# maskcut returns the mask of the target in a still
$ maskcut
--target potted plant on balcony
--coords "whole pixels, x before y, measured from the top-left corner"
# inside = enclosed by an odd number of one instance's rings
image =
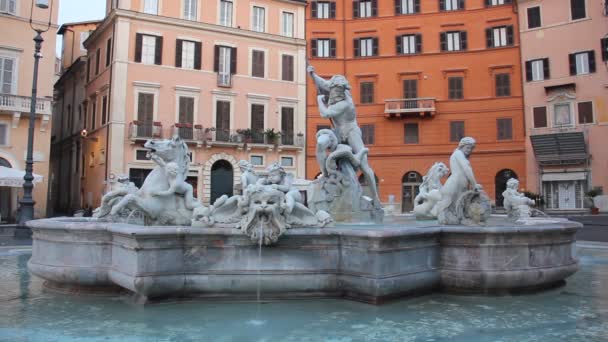
[[[245,144],[250,143],[251,143],[253,134],[253,131],[249,128],[245,129],[237,129],[236,132],[242,136]]]
[[[271,129],[266,129],[263,133],[266,138],[266,139],[267,144],[272,144],[276,146],[278,145],[280,136],[281,136],[281,132],[279,131],[275,131],[274,128],[269,128]]]
[[[594,198],[598,196],[602,195],[603,192],[601,188],[596,187],[586,192],[585,197],[587,203],[590,207],[592,216],[593,215],[598,215],[599,213],[599,208],[595,206],[595,203]]]
[[[203,126],[200,124],[195,124],[194,127],[194,135],[196,140],[204,140],[203,133]]]

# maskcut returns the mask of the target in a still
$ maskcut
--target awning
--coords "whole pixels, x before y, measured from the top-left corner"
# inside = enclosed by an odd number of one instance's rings
[[[586,144],[583,132],[565,132],[558,133],[535,135],[530,136],[533,149],[538,163],[542,165],[576,165],[585,163],[588,157]]]
[[[25,171],[20,170],[12,168],[8,168],[0,165],[0,187],[22,187],[24,182]],[[43,178],[41,175],[33,174],[34,178],[33,183],[37,183],[42,182]]]
[[[569,181],[582,180],[586,180],[586,172],[571,172],[567,173],[548,173],[542,174],[542,181]]]

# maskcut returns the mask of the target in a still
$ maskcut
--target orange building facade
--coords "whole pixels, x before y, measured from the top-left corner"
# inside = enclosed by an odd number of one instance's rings
[[[525,135],[517,7],[508,0],[450,0],[422,1],[418,0],[370,1],[339,0],[310,2],[307,11],[308,59],[322,77],[343,73],[349,81],[364,139],[370,150],[370,162],[376,173],[382,203],[393,203],[395,211],[409,212],[423,176],[436,161],[447,163],[461,136],[473,136],[478,142],[471,160],[477,179],[497,206],[502,206],[501,194],[509,177],[516,177],[525,185]],[[329,121],[321,118],[316,103],[316,88],[308,79],[307,104],[307,178],[313,178],[320,172],[315,159],[315,131],[329,126]]]

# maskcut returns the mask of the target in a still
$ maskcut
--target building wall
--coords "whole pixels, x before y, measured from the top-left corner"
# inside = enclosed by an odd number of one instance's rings
[[[587,180],[587,187],[602,186],[605,192],[608,188],[608,151],[605,147],[608,130],[608,107],[606,101],[608,97],[608,75],[606,61],[603,61],[600,40],[608,36],[608,18],[603,10],[605,3],[600,0],[585,0],[587,18],[572,20],[569,0],[558,0],[552,1],[533,0],[519,2],[519,14],[521,23],[522,55],[522,63],[541,58],[548,58],[550,62],[550,78],[546,80],[528,82],[524,83],[526,123],[527,131],[529,135],[575,131],[584,131],[591,159],[589,165],[582,165],[547,168],[544,170],[561,172],[590,170],[590,176]],[[553,108],[549,100],[552,95],[547,93],[545,87],[567,84],[575,83],[575,91],[566,91],[575,97],[565,102],[572,104],[572,113],[575,124],[567,128],[557,129],[552,119]],[[596,72],[583,75],[570,76],[568,54],[590,50],[594,51],[596,63]],[[542,191],[540,178],[542,171],[539,166],[529,139],[527,139],[527,187],[537,192]],[[593,122],[588,124],[579,124],[576,103],[588,101],[593,103]],[[547,106],[548,128],[534,128],[533,107]],[[541,27],[528,29],[528,8],[540,6]]]
[[[303,4],[268,1],[255,2],[267,8],[266,32],[261,33],[239,28],[248,26],[250,7],[247,2],[237,2],[232,27],[217,26],[217,12],[210,7],[199,5],[199,21],[180,20],[179,4],[160,1],[158,16],[136,12],[143,10],[139,1],[121,2],[121,8],[132,9],[112,11],[87,43],[90,61],[94,70],[94,56],[98,47],[104,57],[107,38],[114,37],[112,62],[109,68],[102,67],[99,76],[92,73],[86,89],[90,107],[97,97],[97,128],[90,130],[89,137],[96,140],[87,144],[87,157],[92,152],[96,156],[105,149],[107,164],[93,163],[87,168],[83,186],[92,199],[91,206],[97,206],[105,187],[103,183],[107,176],[128,174],[130,169],[152,169],[155,165],[151,161],[136,160],[136,151],[142,149],[144,139],[131,139],[133,123],[137,118],[137,96],[139,92],[155,93],[154,121],[162,125],[161,137],[166,138],[172,137],[174,124],[178,121],[178,95],[195,97],[193,124],[208,128],[215,127],[215,99],[229,100],[232,104],[231,130],[250,128],[250,104],[255,103],[265,104],[265,127],[280,130],[280,107],[285,106],[294,107],[294,131],[305,134],[305,69],[304,12]],[[193,141],[188,143],[193,155],[190,175],[198,178],[197,193],[204,202],[209,202],[210,168],[209,160],[225,159],[233,165],[236,185],[239,173],[236,163],[240,159],[249,160],[252,154],[264,156],[264,165],[257,167],[260,171],[283,156],[294,157],[294,167],[286,168],[300,177],[304,177],[304,148],[279,148],[267,145],[259,146],[209,146]],[[237,48],[237,69],[232,78],[232,86],[227,88],[217,86],[217,74],[214,70],[214,47],[217,43]],[[136,33],[163,36],[162,65],[148,65],[135,62]],[[175,66],[177,39],[185,39],[202,43],[201,70],[188,70]],[[283,9],[295,13],[295,38],[280,37],[279,14]],[[265,78],[251,77],[251,51],[254,47],[265,51]],[[281,53],[294,55],[294,81],[281,81]],[[106,93],[109,97],[110,121],[106,126],[101,126],[101,99]]]
[[[48,32],[42,34],[44,40],[41,53],[43,57],[40,61],[39,68],[38,95],[38,105],[46,105],[46,111],[38,112],[34,132],[34,173],[44,176],[44,181],[35,185],[33,194],[35,202],[35,217],[46,217],[47,192],[49,181],[49,158],[51,130],[50,125],[51,102],[53,93],[53,80],[55,73],[55,39],[54,31],[57,27],[58,6],[54,6],[51,15],[52,26]],[[30,26],[29,22],[31,7],[31,2],[25,1],[17,1],[15,14],[0,14],[0,32],[6,33],[0,36],[0,55],[15,59],[16,65],[13,77],[13,95],[21,96],[25,102],[30,98],[34,66],[34,44],[33,39],[36,34]],[[17,107],[1,105],[0,110],[0,122],[8,124],[8,144],[0,146],[0,157],[8,160],[12,167],[21,170],[25,170],[25,159],[26,155],[29,120],[29,109],[14,110]],[[36,8],[33,12],[34,24],[40,27],[46,26],[49,16],[49,10],[41,10]],[[12,212],[17,209],[16,201],[23,196],[21,189],[13,189],[12,194]]]
[[[525,183],[523,102],[521,80],[519,41],[515,34],[513,46],[486,49],[485,28],[511,24],[517,33],[518,21],[512,4],[486,8],[482,0],[466,0],[466,10],[439,13],[437,1],[421,1],[420,13],[395,16],[394,2],[378,1],[378,16],[370,18],[353,18],[351,0],[336,1],[336,19],[313,19],[309,8],[307,14],[307,39],[310,44],[312,39],[329,38],[336,39],[336,58],[320,58],[312,56],[310,46],[308,52],[310,62],[319,74],[326,77],[339,73],[345,74],[350,82],[357,111],[359,125],[375,125],[375,142],[369,145],[370,162],[378,177],[381,201],[387,202],[389,195],[394,195],[398,204],[402,198],[402,177],[412,170],[424,175],[434,162],[441,161],[448,164],[449,157],[458,144],[450,140],[450,121],[465,120],[465,135],[472,136],[479,142],[471,160],[477,178],[491,198],[495,198],[495,177],[501,170],[510,169]],[[403,98],[402,82],[406,79],[418,79],[418,97],[435,97],[436,114],[431,117],[411,113],[402,118],[387,118],[385,112],[385,100]],[[308,121],[307,178],[315,177],[319,169],[314,157],[315,145],[315,134],[318,125],[329,125],[328,121],[320,118],[316,102],[316,90],[313,83],[308,80]],[[468,50],[459,52],[442,52],[440,48],[440,31],[464,30],[468,32]],[[408,33],[422,33],[422,52],[415,55],[396,55],[396,36]],[[355,57],[353,40],[362,37],[377,37],[379,42],[378,55],[373,57]],[[464,100],[448,100],[448,80],[450,76],[464,76]],[[494,75],[498,73],[509,73],[511,82],[511,96],[495,97]],[[512,139],[499,141],[497,137],[497,118],[512,118]],[[419,144],[404,144],[404,123],[419,123]],[[360,82],[374,82],[374,103],[361,105]]]

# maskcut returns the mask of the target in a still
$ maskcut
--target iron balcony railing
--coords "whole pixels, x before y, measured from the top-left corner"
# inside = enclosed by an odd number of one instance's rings
[[[232,85],[232,79],[231,74],[218,73],[217,76],[217,86],[222,87],[231,87]]]
[[[407,98],[403,99],[385,99],[385,114],[392,114],[415,113],[430,113],[432,116],[436,110],[435,104],[436,100],[435,98]]]

